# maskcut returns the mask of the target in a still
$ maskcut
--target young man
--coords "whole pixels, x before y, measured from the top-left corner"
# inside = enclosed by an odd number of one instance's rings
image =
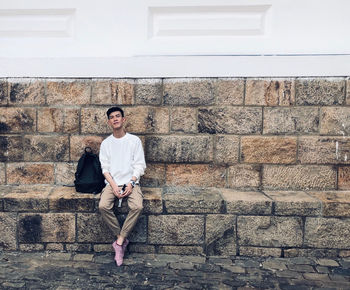
[[[115,259],[117,266],[121,266],[123,262],[124,253],[129,242],[127,238],[134,227],[140,215],[143,208],[143,195],[140,189],[139,182],[139,178],[143,174],[146,167],[143,149],[141,141],[137,136],[127,133],[124,128],[125,119],[123,110],[118,107],[112,107],[107,111],[108,125],[113,129],[113,134],[106,138],[101,144],[99,156],[103,173],[105,177],[107,185],[102,192],[99,206],[99,210],[106,224],[116,237],[116,241],[112,244],[115,251]],[[118,199],[127,198],[129,212],[121,230],[117,219],[113,211],[114,203],[116,198]],[[122,189],[125,184],[125,190]]]

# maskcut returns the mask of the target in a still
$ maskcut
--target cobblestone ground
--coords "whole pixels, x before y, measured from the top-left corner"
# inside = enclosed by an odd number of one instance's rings
[[[115,267],[112,254],[97,255],[87,254],[53,253],[46,252],[36,253],[0,252],[0,289],[7,289],[163,289],[319,289],[350,289],[350,259],[323,259],[299,257],[295,258],[252,258],[234,257],[230,258],[190,256],[138,254],[131,254],[125,259],[123,267]]]

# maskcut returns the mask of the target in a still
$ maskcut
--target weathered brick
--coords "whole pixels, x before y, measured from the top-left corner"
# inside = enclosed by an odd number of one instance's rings
[[[212,141],[211,137],[207,136],[147,136],[145,144],[146,160],[154,162],[209,162],[213,160],[213,148]]]
[[[214,141],[215,139],[215,147],[214,160],[216,163],[223,164],[229,164],[236,163],[238,162],[239,148],[239,140],[238,136],[222,135],[218,136],[215,136]]]
[[[63,245],[64,244],[54,243],[48,243],[46,246],[46,250],[49,251],[62,251],[64,250]]]
[[[349,234],[350,236],[349,219],[325,218],[321,218],[307,217],[305,224],[305,235],[304,240],[305,246],[309,247],[335,249],[349,249],[350,245]]]
[[[343,190],[345,190],[350,189],[350,167],[344,166],[340,166],[338,169],[338,189]]]
[[[8,94],[9,90],[8,89],[8,82],[4,79],[0,79],[0,105],[4,105],[8,104],[9,95]]]
[[[42,108],[38,110],[38,131],[41,132],[62,132],[63,130],[64,114],[62,109],[60,108]]]
[[[220,105],[243,105],[244,85],[244,79],[226,78],[222,78],[212,82],[213,90],[213,94],[216,99],[217,104]]]
[[[146,105],[144,104],[153,105],[160,105],[162,101],[162,80],[160,79],[137,79],[135,85],[135,96],[136,104],[137,104]]]
[[[183,255],[203,255],[203,247],[199,246],[159,246],[158,251],[159,254],[164,254]],[[154,253],[152,252],[144,252],[147,253]]]
[[[54,184],[54,167],[52,163],[9,163],[7,166],[7,183],[10,184]]]
[[[144,174],[141,178],[140,183],[143,186],[147,186],[162,187],[165,183],[165,164],[160,164],[148,163]]]
[[[300,263],[296,264],[297,267],[299,264],[308,264],[310,260],[301,257],[338,257],[338,255],[337,250],[329,249],[304,249],[293,248],[289,249],[284,249],[284,256],[287,258],[294,257],[299,260],[300,260]],[[317,267],[317,271],[319,271],[319,267]]]
[[[320,134],[329,135],[336,135],[349,136],[350,132],[350,108],[346,107],[325,107],[321,109],[320,132]]]
[[[130,79],[103,79],[99,80],[93,80],[92,85],[92,104],[106,104],[127,105],[134,104],[134,81]]]
[[[163,84],[164,88],[164,103],[168,105],[207,105],[214,104],[215,99],[212,92],[212,84],[211,80],[207,79],[192,79],[168,79],[164,80]]]
[[[254,134],[261,133],[262,129],[262,108],[242,107],[212,107],[210,108],[202,108],[198,109],[198,131],[201,133],[206,133],[215,134],[219,133],[226,134]]]
[[[241,247],[240,246],[239,251],[240,256],[255,257],[280,257],[281,255],[281,249],[279,248],[271,248],[253,247]]]
[[[0,241],[0,247],[1,247],[5,250],[16,250],[17,248],[16,242],[17,222],[16,223],[17,217],[17,213],[6,213],[0,212],[0,226],[1,230]]]
[[[274,203],[275,215],[280,215],[311,216],[316,216],[321,214],[321,203],[319,200],[312,197],[304,192],[300,191],[265,191],[263,192],[272,199]]]
[[[24,161],[68,161],[69,157],[69,141],[68,136],[52,136],[30,135],[26,135],[24,138]]]
[[[104,138],[99,136],[76,136],[76,135],[70,137],[70,159],[73,161],[78,161],[81,156],[84,152],[85,147],[91,147],[94,153],[97,154],[99,153],[100,145]]]
[[[125,128],[128,132],[135,133],[169,133],[169,108],[153,107],[130,107],[125,110],[125,114],[126,120]]]
[[[111,80],[106,79],[102,79],[100,80],[93,80],[91,84],[92,88],[92,96],[91,103],[94,104],[113,104],[112,95]]]
[[[309,163],[326,164],[350,164],[350,138],[318,137],[302,137],[299,139],[298,158],[300,162],[305,164]]]
[[[239,245],[245,246],[247,245],[251,246],[284,247],[301,246],[303,239],[303,232],[302,219],[297,217],[287,217],[265,216],[237,216],[237,228]]]
[[[47,99],[47,103],[50,105],[55,104],[76,105],[82,105],[90,103],[91,89],[91,82],[88,80],[64,79],[64,80],[55,79],[53,80],[48,80],[46,89]]]
[[[217,189],[201,188],[194,188],[188,187],[184,188],[178,187],[169,187],[164,190],[163,195],[163,199],[165,208],[167,213],[220,213],[222,209],[223,205],[223,200],[218,190]]]
[[[75,177],[74,173],[75,174],[77,167],[77,163],[67,162],[60,162],[55,164],[55,178],[56,184],[69,185],[73,185],[74,183]]]
[[[155,246],[142,244],[129,244],[128,248],[129,252],[133,253],[137,253],[152,254],[156,253]]]
[[[142,188],[142,192],[144,196],[143,204],[144,210],[143,208],[143,213],[149,214],[150,213],[155,214],[164,212],[163,211],[163,206],[161,189],[159,188]]]
[[[75,212],[91,212],[95,210],[95,194],[77,193],[74,187],[55,187],[50,195],[49,204],[50,211],[64,212],[68,211]]]
[[[115,238],[114,236],[102,219],[101,215],[98,213],[77,213],[77,242],[92,242],[97,243],[102,242],[112,242]]]
[[[322,215],[325,217],[350,217],[350,191],[323,191],[321,192],[309,192],[310,195],[316,198],[322,202]]]
[[[282,166],[264,165],[263,169],[262,184],[264,189],[275,190],[304,190],[317,189],[322,190],[331,189],[335,189],[336,185],[336,171],[333,167],[329,166],[300,165],[290,166]]]
[[[293,79],[248,79],[246,82],[246,89],[245,104],[248,105],[276,106],[289,106],[295,104],[295,83]]]
[[[192,108],[180,107],[175,107],[171,109],[170,126],[171,131],[174,132],[195,133],[197,130],[197,122],[196,117],[197,113],[196,109]]]
[[[226,171],[225,167],[205,164],[168,164],[166,168],[166,184],[170,186],[194,186],[217,187],[225,187],[226,184],[225,179],[226,175]]]
[[[20,244],[19,246],[19,250],[22,251],[26,252],[39,251],[43,251],[44,249],[44,244]]]
[[[64,110],[64,127],[63,129],[65,133],[78,133],[79,131],[79,118],[80,114],[79,109],[72,108],[68,108]]]
[[[204,241],[204,216],[194,215],[160,215],[156,216],[149,216],[148,227],[148,241],[150,244],[191,245],[201,245]]]
[[[0,161],[0,184],[5,184],[5,163],[1,163]]]
[[[95,108],[90,107],[86,108],[82,108],[81,113],[81,133],[85,134],[88,133],[104,134],[111,133],[112,129],[108,126],[107,121],[108,121],[106,113],[107,109],[105,108]]]
[[[301,78],[296,80],[296,105],[337,105],[344,104],[345,100],[345,83],[344,79],[340,78]]]
[[[253,189],[257,189],[260,185],[260,176],[261,166],[257,165],[237,164],[236,165],[230,166],[228,169],[228,186],[231,188],[241,188],[247,190]]]
[[[297,139],[294,137],[263,137],[247,136],[241,138],[241,161],[247,163],[267,163],[288,164],[296,162],[297,144]]]
[[[290,108],[276,107],[271,108],[264,108],[264,113],[263,130],[264,134],[297,134],[301,133],[305,134],[318,132],[319,121],[319,117],[318,108],[310,107],[296,107]]]
[[[19,214],[18,219],[19,220],[18,225],[19,225],[18,238],[19,242],[27,243],[50,242],[74,242],[76,237],[75,234],[75,214],[71,213],[58,213],[32,214],[22,213],[24,214]]]
[[[73,252],[77,253],[82,252],[86,253],[87,252],[91,252],[92,246],[91,244],[81,244],[75,243],[73,244],[66,244],[66,250],[69,252]],[[74,260],[77,261],[87,261],[92,262],[92,259],[93,255],[91,254],[75,254],[74,256]]]
[[[38,105],[42,105],[45,103],[44,86],[43,81],[36,79],[9,79],[10,91],[10,104],[15,104]]]
[[[231,255],[236,255],[236,230],[235,226],[236,222],[236,216],[232,215],[220,215],[222,214],[215,215],[211,214],[206,216],[206,233],[207,255],[222,255],[226,256]]]
[[[24,108],[4,107],[0,107],[0,133],[11,133],[34,132],[36,129],[36,109],[32,108]]]
[[[224,199],[226,203],[227,211],[228,213],[239,214],[254,214],[258,215],[271,214],[272,210],[272,200],[271,200],[260,192],[247,192],[237,191],[229,189],[221,189],[222,194]]]
[[[23,141],[21,136],[0,136],[0,161],[23,161]]]

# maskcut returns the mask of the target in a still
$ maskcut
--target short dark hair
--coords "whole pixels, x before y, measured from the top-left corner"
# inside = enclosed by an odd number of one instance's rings
[[[109,118],[110,114],[116,111],[119,111],[121,114],[123,118],[124,116],[124,112],[120,107],[114,106],[116,107],[112,107],[108,109],[106,113],[108,118]]]

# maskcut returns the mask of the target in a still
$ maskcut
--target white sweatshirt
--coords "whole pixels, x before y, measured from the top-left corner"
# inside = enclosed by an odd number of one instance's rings
[[[111,135],[104,140],[101,144],[99,156],[103,173],[109,172],[113,179],[117,185],[128,184],[130,181],[132,176],[136,177],[138,182],[141,175],[143,175],[146,165],[141,140],[137,136],[127,133],[121,138],[117,138]]]

